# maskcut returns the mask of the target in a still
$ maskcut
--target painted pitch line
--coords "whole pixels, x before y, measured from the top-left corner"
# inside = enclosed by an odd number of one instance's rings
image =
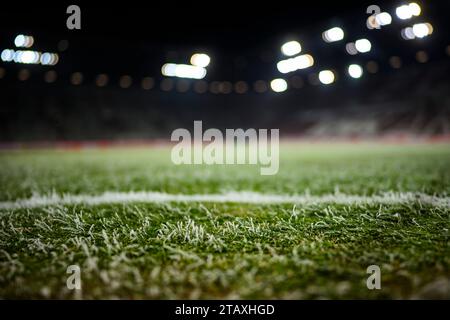
[[[344,205],[363,204],[380,204],[389,205],[419,203],[436,207],[450,208],[450,197],[439,197],[422,193],[407,192],[399,193],[392,192],[369,196],[357,195],[346,195],[341,193],[321,195],[312,195],[304,194],[296,195],[274,194],[268,194],[252,192],[229,192],[221,194],[172,194],[157,192],[142,192],[107,192],[97,195],[74,195],[70,194],[35,195],[27,199],[21,199],[14,201],[8,201],[0,202],[0,209],[6,210],[10,209],[31,208],[59,205],[72,205],[79,204],[90,205],[136,203],[192,202],[233,203],[266,204],[278,204],[289,203],[299,205],[324,204],[340,204]]]

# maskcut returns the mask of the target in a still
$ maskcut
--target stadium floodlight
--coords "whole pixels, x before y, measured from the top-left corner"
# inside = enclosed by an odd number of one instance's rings
[[[19,50],[14,53],[14,57],[13,59],[15,63],[20,63],[22,62],[21,57],[23,53],[23,51]]]
[[[369,40],[365,39],[360,39],[355,41],[355,47],[358,52],[362,53],[369,52],[371,49],[371,44]]]
[[[19,35],[17,35],[14,41],[15,46],[18,47],[23,47],[25,45],[26,41],[25,40],[25,36],[21,34]]]
[[[5,62],[10,62],[14,60],[15,52],[14,50],[10,49],[4,49],[1,54],[1,60]]]
[[[419,24],[414,24],[412,28],[412,31],[415,37],[420,38],[426,37],[426,36],[430,35],[433,31],[433,27],[428,23],[417,23]]]
[[[18,63],[29,64],[39,64],[41,54],[39,52],[27,50],[25,51],[19,50],[14,53],[14,59],[13,57],[14,62]]]
[[[289,56],[293,56],[301,52],[301,46],[299,42],[295,41],[290,41],[285,43],[281,46],[281,50],[284,55]]]
[[[407,40],[411,40],[417,38],[423,38],[432,34],[433,32],[433,28],[431,24],[429,23],[417,23],[419,24],[415,24],[411,27],[407,27],[401,30],[401,35],[403,39]]]
[[[350,64],[348,68],[348,73],[351,77],[356,79],[361,77],[363,73],[363,70],[361,66],[357,64]]]
[[[297,70],[295,63],[295,59],[293,58],[289,59],[288,59],[280,61],[277,64],[277,68],[279,72],[284,73],[288,73]]]
[[[396,8],[396,14],[399,19],[404,20],[409,19],[413,16],[412,15],[411,11],[408,5],[403,5]]]
[[[42,53],[37,51],[27,50],[19,50],[15,51],[11,49],[4,49],[1,54],[1,60],[5,62],[10,62],[14,61],[15,63],[30,64],[56,65],[59,60],[58,54],[54,53]]]
[[[275,92],[282,92],[286,91],[288,86],[286,81],[284,79],[278,78],[271,81],[270,84],[271,89]]]
[[[334,82],[335,81],[335,77],[334,73],[330,70],[322,70],[324,71],[320,71],[318,76],[319,80],[322,84],[330,84]]]
[[[185,78],[198,79],[203,79],[206,75],[206,69],[202,67],[190,65],[180,64],[167,63],[162,66],[161,71],[164,76],[173,77]]]
[[[408,8],[409,6],[410,11],[413,16],[419,16],[421,13],[421,7],[416,3],[409,3]]]
[[[391,24],[392,20],[392,18],[390,14],[386,12],[381,12],[375,16],[375,21],[381,26],[387,25]]]
[[[312,56],[308,54],[304,54],[306,55],[301,55],[294,58],[298,69],[304,69],[313,66],[314,62],[314,60]]]
[[[21,57],[20,62],[26,64],[35,64],[39,63],[40,53],[33,51],[32,51],[26,50],[28,51],[23,51]]]
[[[412,18],[414,16],[419,16],[421,12],[421,10],[420,6],[416,3],[410,3],[408,4],[402,5],[396,8],[396,14],[399,19],[404,20]]]
[[[322,35],[323,40],[328,43],[342,40],[344,37],[344,30],[338,27],[333,27],[335,28],[332,28],[323,32]]]
[[[41,57],[41,64],[45,65],[49,65],[51,62],[52,58],[51,54],[47,53],[43,53]]]
[[[191,64],[198,67],[207,67],[210,63],[211,59],[210,58],[207,54],[201,53],[196,53],[191,56],[190,61]]]
[[[181,64],[176,66],[175,76],[182,78],[189,78],[200,79],[204,78],[206,74],[206,70],[202,67],[185,65]]]
[[[295,71],[300,69],[304,69],[310,67],[314,64],[314,60],[312,56],[308,54],[303,54],[305,55],[300,55],[296,57],[287,59],[286,60],[282,60],[277,63],[277,69],[282,73],[287,73]]]
[[[32,46],[34,42],[34,38],[32,36],[22,35],[24,34],[20,34],[15,37],[14,43],[16,47],[24,47],[28,48]]]
[[[54,53],[50,53],[46,52],[41,55],[40,62],[43,65],[56,65],[59,60],[59,58],[58,54]]]

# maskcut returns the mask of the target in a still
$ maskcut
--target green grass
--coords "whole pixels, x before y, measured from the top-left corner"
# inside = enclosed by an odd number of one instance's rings
[[[30,209],[0,210],[0,298],[283,298],[287,299],[348,298],[409,298],[433,296],[450,298],[448,289],[450,256],[449,237],[450,208],[435,207],[414,202],[400,205],[308,205],[304,206],[197,203],[53,206]],[[215,193],[233,190],[249,190],[267,193],[309,193],[318,195],[339,192],[347,194],[370,195],[388,191],[421,192],[446,197],[450,196],[450,147],[446,145],[413,145],[345,144],[317,145],[283,145],[281,151],[280,170],[277,176],[260,176],[258,166],[173,166],[170,162],[170,149],[58,151],[13,151],[0,153],[0,201],[12,201],[39,193],[99,194],[104,191],[161,191],[171,193]],[[66,268],[74,263],[81,267],[82,291],[69,291],[66,287]],[[373,264],[381,266],[382,290],[368,290],[366,286],[366,268]]]

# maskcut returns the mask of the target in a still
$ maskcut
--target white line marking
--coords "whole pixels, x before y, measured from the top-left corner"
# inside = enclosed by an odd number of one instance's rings
[[[450,197],[441,197],[420,193],[408,192],[400,193],[390,192],[369,196],[337,194],[315,195],[304,194],[296,195],[270,194],[243,191],[241,192],[231,192],[220,194],[172,194],[157,192],[107,192],[97,195],[74,195],[70,194],[35,195],[30,198],[11,201],[0,202],[0,209],[7,209],[32,208],[59,205],[73,205],[77,204],[92,205],[127,203],[151,203],[174,202],[202,202],[233,203],[273,204],[290,203],[299,205],[322,204],[340,204],[344,205],[361,204],[383,204],[387,205],[420,203],[437,207],[450,208]]]

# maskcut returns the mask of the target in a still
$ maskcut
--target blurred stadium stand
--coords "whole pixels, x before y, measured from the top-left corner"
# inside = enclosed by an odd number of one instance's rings
[[[50,84],[44,83],[42,74],[33,74],[28,81],[14,80],[5,87],[1,97],[10,103],[1,107],[0,141],[119,139],[167,138],[173,129],[181,127],[191,128],[194,120],[203,119],[205,126],[221,128],[249,127],[262,128],[280,128],[281,136],[332,137],[371,137],[390,134],[429,135],[450,135],[450,60],[410,66],[400,71],[368,76],[359,82],[343,81],[327,87],[305,83],[302,88],[290,90],[282,94],[270,92],[256,93],[250,88],[248,93],[213,94],[209,92],[201,94],[190,91],[182,93],[174,91],[166,92],[159,89],[144,90],[137,84],[125,89],[111,85],[100,89],[92,83],[77,86],[56,83]]]

